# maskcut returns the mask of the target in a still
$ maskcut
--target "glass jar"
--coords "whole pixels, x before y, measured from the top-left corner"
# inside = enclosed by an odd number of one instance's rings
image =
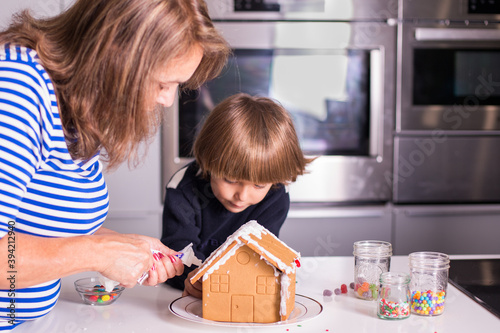
[[[448,279],[449,263],[449,256],[445,254],[436,252],[416,252],[409,255],[410,274],[411,310],[414,314],[425,316],[436,316],[442,314],[444,310]]]
[[[410,317],[410,293],[409,289],[410,277],[407,273],[391,272],[386,272],[381,274],[379,291],[377,301],[377,314],[380,318],[393,320],[398,319],[404,319]]]
[[[372,240],[368,240],[364,241],[359,241],[354,243],[354,252],[353,252],[355,261],[354,278],[354,287],[356,297],[367,300],[376,300],[377,298],[378,288],[380,276],[383,272],[388,272],[390,268],[390,261],[392,253],[392,245],[388,242]]]

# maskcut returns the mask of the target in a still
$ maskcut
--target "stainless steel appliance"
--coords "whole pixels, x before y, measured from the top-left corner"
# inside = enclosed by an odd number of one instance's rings
[[[500,19],[500,1],[459,0],[421,1],[400,0],[398,27],[398,64],[394,176],[394,203],[491,203],[500,201],[500,101]]]
[[[397,1],[375,0],[259,0],[207,0],[211,16],[219,29],[234,49],[234,55],[221,75],[197,92],[182,95],[169,112],[163,130],[163,180],[165,184],[178,168],[191,160],[190,150],[196,130],[206,113],[225,97],[240,91],[274,98],[284,105],[292,114],[303,150],[308,155],[320,156],[309,168],[310,173],[300,178],[290,189],[292,202],[316,203],[385,202],[391,200],[392,190],[390,179],[393,152],[392,133],[394,122]]]

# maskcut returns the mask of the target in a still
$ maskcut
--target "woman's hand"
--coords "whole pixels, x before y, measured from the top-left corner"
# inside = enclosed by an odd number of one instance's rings
[[[139,277],[153,266],[153,259],[149,242],[138,237],[116,233],[92,235],[97,245],[95,252],[95,257],[97,269],[101,274],[108,278],[118,282],[125,287],[132,287],[136,284]]]
[[[202,283],[200,279],[198,279],[193,285],[190,280],[197,272],[198,268],[189,273],[185,281],[185,287],[182,296],[192,296],[198,298],[202,298]]]
[[[184,266],[181,260],[175,256],[180,252],[174,251],[167,247],[158,239],[141,235],[132,235],[130,236],[144,240],[150,244],[150,249],[161,252],[157,254],[152,254],[154,260],[153,265],[149,271],[149,276],[143,283],[143,285],[153,286],[164,282],[168,279],[182,274],[184,270]]]

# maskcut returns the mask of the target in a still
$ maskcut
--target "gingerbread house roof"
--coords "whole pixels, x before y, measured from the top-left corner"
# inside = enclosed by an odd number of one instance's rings
[[[246,223],[230,236],[227,239],[221,246],[208,257],[200,267],[197,273],[191,278],[191,282],[194,283],[203,276],[207,276],[218,269],[219,266],[224,264],[236,251],[241,246],[246,245],[258,254],[265,260],[279,270],[287,275],[295,272],[296,267],[300,267],[300,254],[289,247],[268,230],[254,220]]]

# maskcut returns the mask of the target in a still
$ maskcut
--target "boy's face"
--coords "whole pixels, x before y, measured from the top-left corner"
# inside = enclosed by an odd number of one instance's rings
[[[238,181],[225,178],[218,178],[212,176],[210,181],[213,193],[216,197],[227,210],[233,213],[238,213],[243,211],[250,206],[258,203],[264,199],[272,185],[271,183],[265,184],[254,184],[248,181]]]

